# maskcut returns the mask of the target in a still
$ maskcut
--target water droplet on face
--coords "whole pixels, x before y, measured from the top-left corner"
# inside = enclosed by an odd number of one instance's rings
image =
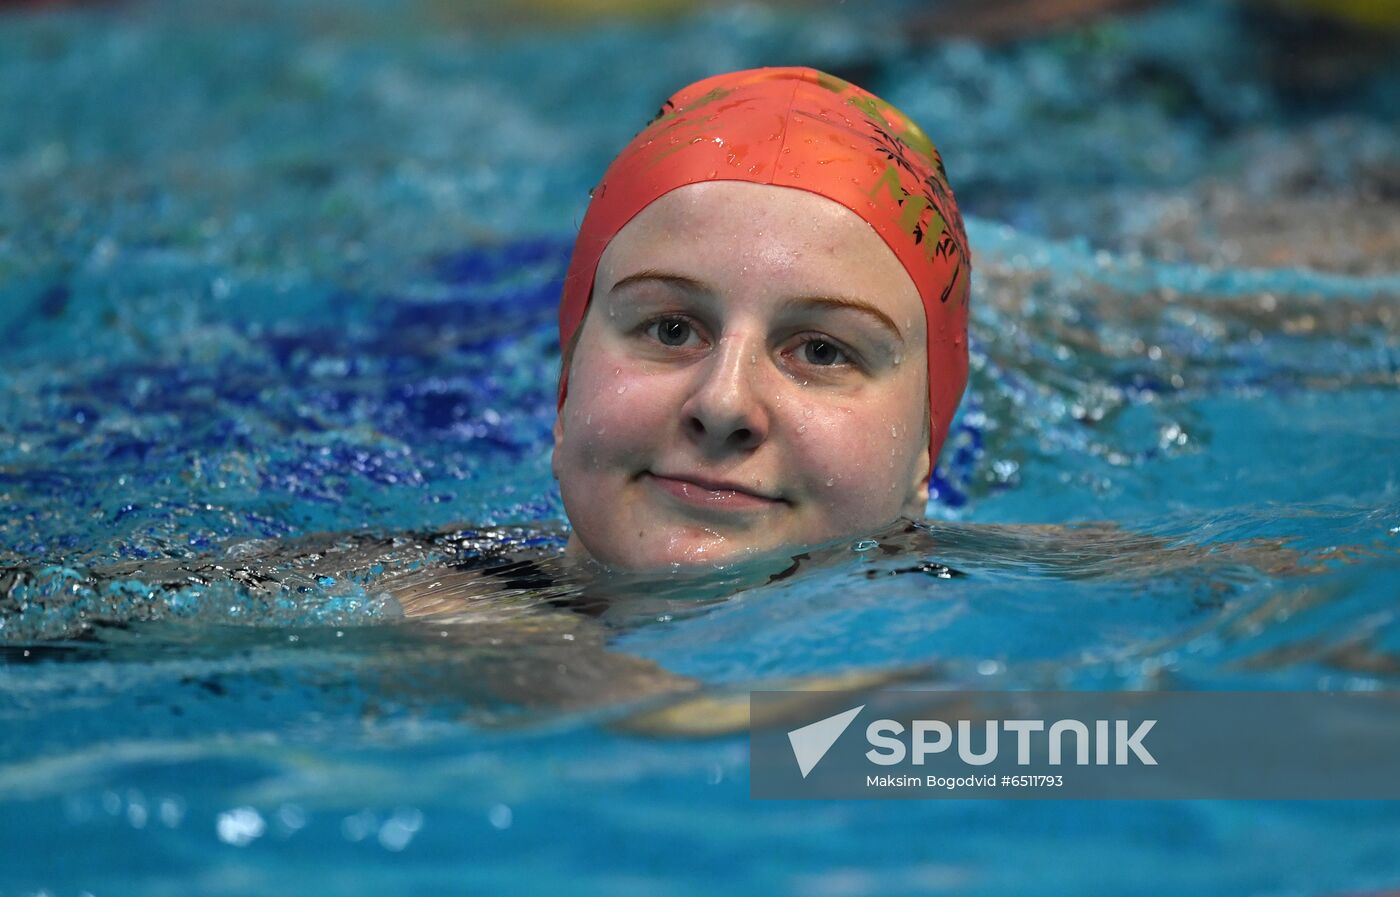
[[[899,434],[898,435],[898,430],[896,425],[891,425],[890,429],[891,437],[897,439]]]
[[[800,433],[805,433],[806,429],[806,425],[804,424],[799,426],[797,429],[797,433],[802,434]]]
[[[618,387],[616,391],[617,394],[620,395],[624,394],[628,389],[627,385],[623,385]]]
[[[833,486],[835,481],[834,478],[828,478],[826,481],[826,486],[830,487]]]
[[[751,354],[749,361],[751,365],[756,365],[757,361],[756,354]]]
[[[585,423],[585,425],[591,425],[592,419],[592,414],[590,413],[587,417]]]

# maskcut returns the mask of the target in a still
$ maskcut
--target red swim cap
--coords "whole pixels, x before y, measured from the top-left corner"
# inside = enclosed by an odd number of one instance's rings
[[[565,280],[560,309],[560,346],[568,347],[584,319],[600,257],[612,238],[646,206],[671,190],[697,182],[726,180],[775,185],[809,191],[837,202],[869,223],[902,263],[921,295],[926,317],[931,432],[929,452],[932,470],[967,381],[967,309],[971,268],[966,234],[938,152],[919,127],[891,105],[846,81],[807,67],[755,69],[713,76],[686,87],[667,100],[654,120],[624,148],[596,187],[577,238]],[[567,387],[567,365],[560,380],[559,402],[562,407]]]

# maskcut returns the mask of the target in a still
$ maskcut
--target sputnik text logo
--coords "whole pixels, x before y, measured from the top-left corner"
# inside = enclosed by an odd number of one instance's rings
[[[1156,766],[1157,760],[1142,742],[1158,720],[1142,720],[1130,733],[1128,720],[1091,720],[1087,723],[1074,719],[1045,720],[1031,719],[981,719],[982,738],[975,737],[973,720],[912,720],[910,727],[892,719],[878,719],[868,725],[865,736],[870,748],[864,755],[869,762],[887,767],[908,762],[921,767],[929,756],[952,751],[963,764],[981,767],[995,762],[1001,750],[1000,737],[1009,735],[1015,742],[1015,764],[1023,766],[1033,763],[1032,754],[1043,756],[1049,765],[1127,765],[1134,760],[1141,765]],[[804,780],[867,705],[861,705],[786,733]],[[908,732],[908,745],[903,737]]]

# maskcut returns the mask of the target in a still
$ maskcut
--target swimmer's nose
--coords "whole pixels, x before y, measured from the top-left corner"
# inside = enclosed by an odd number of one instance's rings
[[[770,424],[769,413],[755,382],[760,365],[750,360],[757,357],[737,340],[724,340],[706,362],[696,367],[698,380],[692,393],[682,408],[683,424],[688,434],[708,453],[753,450],[767,438]]]

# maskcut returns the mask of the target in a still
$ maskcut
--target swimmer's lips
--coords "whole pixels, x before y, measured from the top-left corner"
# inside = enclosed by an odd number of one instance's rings
[[[685,505],[701,510],[742,513],[767,510],[786,504],[784,500],[748,491],[740,485],[688,476],[684,478],[673,477],[647,472],[644,478],[670,497]]]

